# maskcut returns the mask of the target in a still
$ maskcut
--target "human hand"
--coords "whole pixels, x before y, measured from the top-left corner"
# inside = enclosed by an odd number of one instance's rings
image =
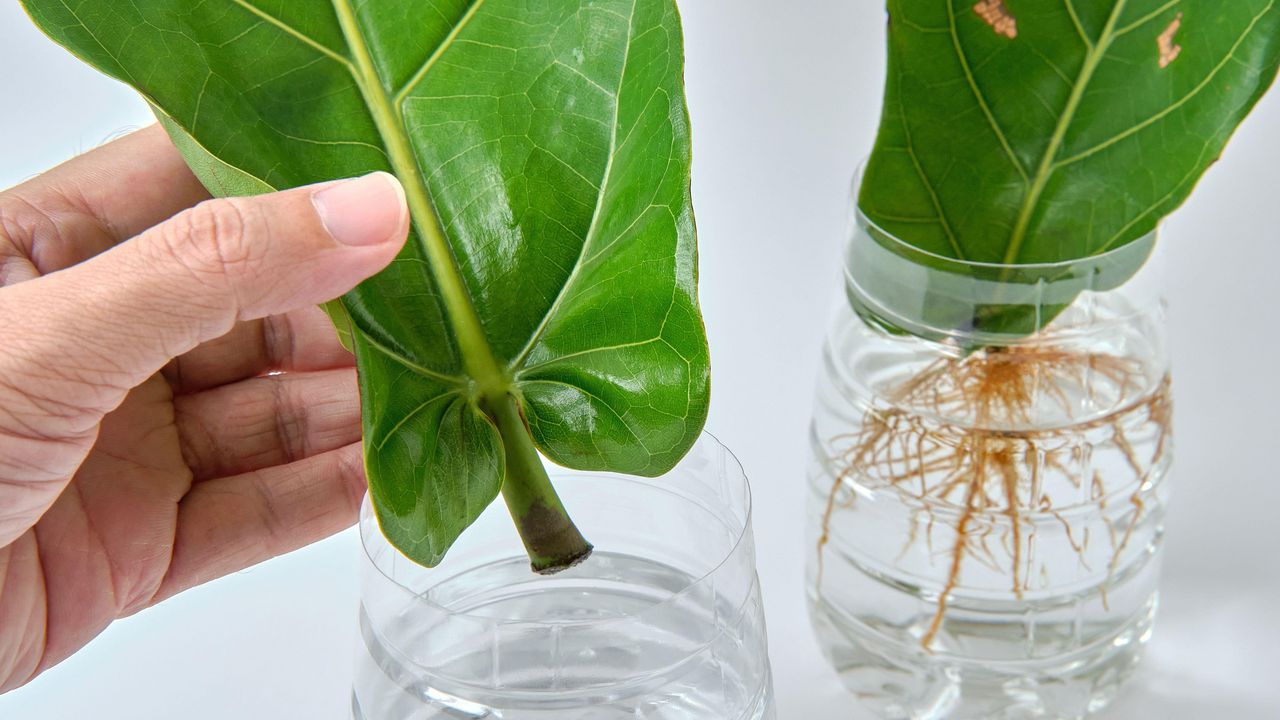
[[[113,621],[198,584],[313,542],[353,523],[364,486],[356,376],[352,357],[340,347],[332,326],[316,304],[342,294],[392,261],[407,236],[408,214],[396,180],[385,174],[247,199],[210,200],[161,129],[152,127],[116,141],[0,195],[0,325],[5,331],[0,363],[0,692],[19,686],[80,648]]]

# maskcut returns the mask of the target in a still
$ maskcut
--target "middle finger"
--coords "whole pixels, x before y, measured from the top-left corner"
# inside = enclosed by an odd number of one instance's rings
[[[345,368],[303,373],[293,373],[254,378],[206,391],[175,398],[176,423],[185,459],[197,482],[286,464],[359,441],[361,434],[360,412],[355,368]]]
[[[203,344],[171,362],[162,370],[177,395],[193,393],[259,376],[272,371],[313,371],[354,366],[354,357],[340,345],[334,326],[319,307],[309,307],[291,313],[240,323],[222,337]]]

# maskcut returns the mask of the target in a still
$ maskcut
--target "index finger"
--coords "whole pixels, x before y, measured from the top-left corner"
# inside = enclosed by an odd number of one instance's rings
[[[45,274],[74,265],[138,234],[209,197],[208,192],[194,176],[163,129],[156,124],[124,136],[66,162],[26,182],[0,194],[0,240],[8,240],[32,262],[38,274]]]

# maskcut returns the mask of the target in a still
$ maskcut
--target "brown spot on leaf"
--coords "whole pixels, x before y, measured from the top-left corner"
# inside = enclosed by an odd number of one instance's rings
[[[1174,37],[1181,27],[1183,14],[1179,12],[1167,28],[1161,33],[1157,39],[1159,54],[1159,66],[1163,69],[1172,63],[1181,53],[1182,47],[1174,42]]]
[[[1012,39],[1017,38],[1017,20],[1006,7],[1003,0],[980,0],[974,7],[974,12],[993,28],[996,34]]]

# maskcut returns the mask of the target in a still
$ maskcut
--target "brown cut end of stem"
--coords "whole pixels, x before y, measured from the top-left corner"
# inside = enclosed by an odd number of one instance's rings
[[[563,511],[554,509],[539,498],[517,520],[517,525],[531,559],[531,566],[534,572],[544,575],[555,574],[578,565],[588,559],[593,551],[593,546],[584,539],[577,528]]]

